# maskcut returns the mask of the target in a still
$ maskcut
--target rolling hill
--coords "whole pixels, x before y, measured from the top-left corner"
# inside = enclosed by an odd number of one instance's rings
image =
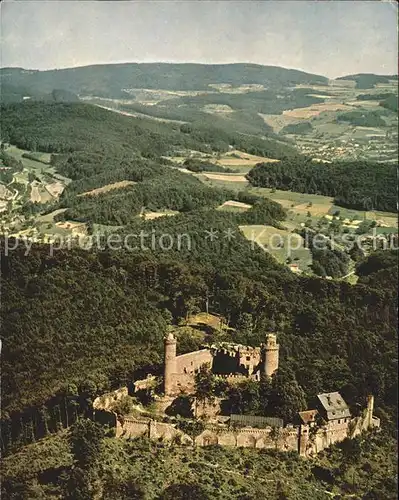
[[[18,68],[1,68],[0,73],[1,82],[16,87],[21,87],[34,94],[40,92],[50,92],[55,88],[63,89],[81,95],[96,95],[104,97],[124,97],[128,94],[127,90],[140,88],[174,90],[210,90],[210,84],[229,84],[235,86],[247,84],[258,84],[268,86],[283,86],[302,83],[311,83],[326,84],[328,80],[325,76],[315,75],[296,70],[270,66],[262,66],[254,64],[223,64],[217,65],[150,63],[146,64],[130,63],[123,64],[106,64],[56,70],[41,71]]]
[[[390,80],[397,80],[399,75],[380,75],[364,73],[359,74],[348,75],[337,78],[337,80],[351,80],[356,82],[356,87],[360,89],[365,89],[374,88],[376,84],[381,83],[389,83]]]

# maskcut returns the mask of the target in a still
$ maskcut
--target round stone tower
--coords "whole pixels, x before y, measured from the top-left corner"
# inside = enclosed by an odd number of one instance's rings
[[[176,364],[176,346],[177,342],[176,339],[171,332],[165,336],[164,341],[164,391],[165,395],[173,395],[175,382]]]
[[[277,344],[276,335],[274,334],[266,334],[266,341],[263,346],[264,368],[264,374],[268,377],[270,377],[277,371],[279,362],[279,344]]]

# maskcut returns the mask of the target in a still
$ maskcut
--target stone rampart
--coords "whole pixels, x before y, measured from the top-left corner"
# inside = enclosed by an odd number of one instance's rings
[[[128,387],[123,387],[112,392],[104,394],[101,396],[94,399],[93,406],[94,410],[109,410],[114,403],[122,399],[128,395]]]
[[[204,364],[209,364],[211,367],[212,363],[213,357],[209,349],[203,349],[201,350],[192,352],[181,355],[176,357],[176,373],[181,374],[194,374]]]

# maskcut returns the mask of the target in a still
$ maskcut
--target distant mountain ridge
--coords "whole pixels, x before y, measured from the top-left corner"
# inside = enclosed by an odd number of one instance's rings
[[[297,84],[328,84],[328,78],[298,70],[282,68],[275,66],[263,66],[255,64],[236,63],[232,64],[215,64],[211,65],[190,63],[125,63],[121,64],[110,64],[94,65],[56,70],[27,70],[20,68],[0,68],[0,77],[2,85],[9,85],[17,88],[21,87],[32,93],[49,93],[55,88],[65,90],[80,95],[94,95],[117,98],[128,96],[126,90],[136,88],[175,90],[217,90],[209,84],[228,84],[235,86],[254,84],[276,87]]]

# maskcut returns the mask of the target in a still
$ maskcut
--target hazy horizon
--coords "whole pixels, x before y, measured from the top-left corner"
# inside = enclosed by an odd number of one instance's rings
[[[295,69],[332,78],[356,73],[397,74],[397,8],[393,3],[374,0],[362,1],[313,2],[305,1],[269,1],[211,2],[201,1],[121,2],[15,1],[7,0],[1,4],[1,66],[37,70],[63,69],[103,64],[154,63],[235,64],[246,63]]]

